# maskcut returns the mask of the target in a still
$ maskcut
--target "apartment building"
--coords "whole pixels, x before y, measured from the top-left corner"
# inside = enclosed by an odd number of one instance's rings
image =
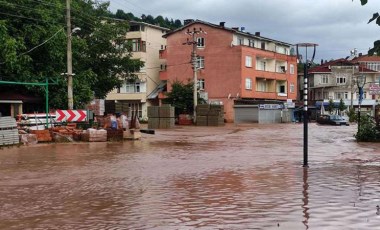
[[[132,47],[132,58],[139,59],[145,63],[144,67],[139,72],[135,73],[138,77],[138,80],[134,82],[125,82],[122,87],[115,89],[107,95],[105,103],[106,107],[106,111],[110,112],[137,111],[139,119],[147,119],[147,107],[151,105],[158,105],[158,93],[164,85],[159,78],[159,72],[161,68],[162,62],[159,57],[159,51],[165,49],[166,45],[166,38],[162,38],[169,30],[169,29],[142,22],[130,21],[130,30],[126,35],[126,39],[130,40]]]
[[[380,72],[380,56],[376,56],[362,55],[362,53],[360,53],[352,59],[353,62],[357,62],[358,64],[367,68],[368,69],[375,71]]]
[[[241,116],[235,106],[242,103],[259,105],[277,103],[282,104],[287,101],[297,99],[297,71],[296,58],[290,44],[261,36],[260,32],[252,33],[246,32],[243,27],[226,27],[224,22],[217,24],[196,20],[185,20],[185,26],[164,35],[167,40],[167,48],[161,52],[162,58],[166,60],[166,68],[160,72],[160,79],[167,82],[167,90],[170,91],[172,82],[176,80],[186,82],[193,79],[193,71],[191,63],[192,45],[188,45],[192,38],[187,31],[203,31],[196,34],[197,73],[199,94],[210,103],[224,104],[226,122],[233,122],[236,116]],[[247,116],[257,116],[254,111],[248,111]]]
[[[321,63],[321,65],[309,69],[309,104],[319,106],[322,102],[327,103],[332,99],[335,103],[339,103],[341,98],[347,106],[350,106],[356,109],[358,108],[358,88],[356,82],[357,76],[364,75],[366,78],[366,83],[363,88],[364,92],[361,106],[363,111],[374,115],[373,112],[379,98],[380,89],[379,84],[379,72],[372,69],[367,68],[367,65],[361,61],[358,61],[360,57],[355,58],[342,59]],[[371,58],[371,64],[375,58]]]

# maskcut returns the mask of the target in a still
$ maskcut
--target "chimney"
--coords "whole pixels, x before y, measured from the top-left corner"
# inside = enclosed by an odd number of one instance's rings
[[[255,36],[261,36],[260,32],[255,32]]]
[[[324,63],[324,60],[322,58],[321,60],[321,65],[325,64]]]
[[[245,32],[245,27],[241,27],[240,30],[241,28],[241,32]]]
[[[195,21],[192,19],[185,19],[184,22],[184,26],[185,26]]]
[[[218,24],[222,27],[225,27],[225,22],[221,22]]]
[[[359,53],[359,57],[363,56],[362,55],[362,53]]]

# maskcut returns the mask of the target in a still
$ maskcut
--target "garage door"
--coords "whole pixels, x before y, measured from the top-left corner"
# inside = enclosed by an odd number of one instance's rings
[[[235,123],[258,123],[258,106],[256,105],[235,105],[234,108],[234,119]]]

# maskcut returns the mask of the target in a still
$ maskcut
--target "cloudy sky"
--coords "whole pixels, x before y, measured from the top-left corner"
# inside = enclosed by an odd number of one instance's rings
[[[235,0],[181,0],[109,0],[111,4],[109,9],[115,13],[117,9],[121,9],[125,12],[132,12],[135,16],[148,15],[156,16],[161,15],[170,19],[180,19],[183,23],[183,19],[197,19],[217,24],[222,21],[226,22],[226,27],[245,27],[247,32],[255,32],[260,31],[262,36],[294,44],[299,43],[317,43],[316,61],[343,58],[350,55],[350,50],[357,49],[359,53],[367,54],[369,48],[373,48],[373,42],[380,39],[380,27],[374,23],[366,24],[374,13],[380,11],[380,0],[369,0],[366,6],[361,6],[360,0]]]

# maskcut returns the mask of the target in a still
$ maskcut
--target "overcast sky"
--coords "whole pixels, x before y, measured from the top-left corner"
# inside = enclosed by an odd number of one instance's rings
[[[259,31],[262,36],[293,44],[306,42],[318,44],[315,63],[323,59],[328,60],[332,59],[343,58],[350,55],[350,50],[357,49],[359,53],[367,54],[369,48],[373,48],[373,42],[380,39],[380,27],[374,23],[366,24],[374,13],[380,11],[380,0],[369,0],[366,6],[361,6],[360,0],[235,0],[143,0],[108,0],[111,2],[110,10],[114,12],[120,8],[125,12],[131,12],[138,17],[143,14],[155,16],[161,15],[170,19],[180,19],[183,23],[183,19],[197,19],[217,24],[222,21],[226,22],[226,27],[245,27],[246,31],[253,33]]]

